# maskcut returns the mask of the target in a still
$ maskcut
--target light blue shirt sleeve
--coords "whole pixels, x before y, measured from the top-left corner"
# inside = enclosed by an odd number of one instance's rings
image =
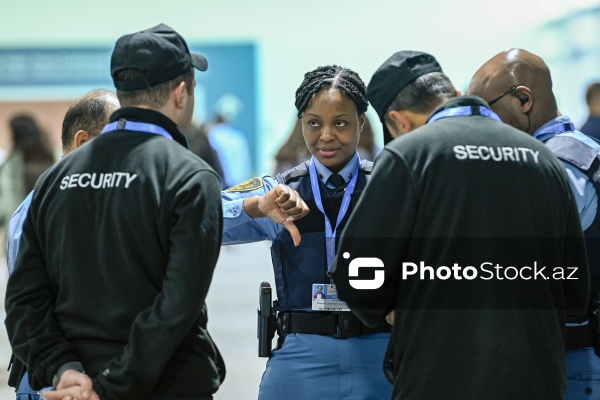
[[[22,234],[23,224],[32,200],[33,190],[19,206],[15,211],[9,223],[8,239],[7,244],[7,262],[9,273],[10,275],[14,270],[20,241]]]
[[[572,164],[561,159],[561,161],[565,167],[576,202],[582,228],[584,230],[588,229],[595,219],[598,208],[598,194],[593,184],[587,175]],[[555,125],[560,124],[571,124],[572,122],[568,116],[562,115],[546,123],[535,132],[533,136],[545,143],[556,135]],[[577,130],[559,133],[562,135],[571,137],[591,147],[591,148],[600,150],[600,147],[597,142]]]
[[[221,192],[223,207],[223,232],[222,245],[230,245],[269,240],[273,241],[277,236],[283,227],[267,218],[252,219],[243,209],[243,200],[256,195],[261,196],[267,193],[275,187],[278,183],[274,177],[268,175],[264,175],[253,179],[249,189],[243,189],[242,185],[248,181]]]
[[[243,209],[243,200],[256,195],[262,196],[279,184],[273,176],[265,175],[260,177],[254,178],[221,192],[223,207],[223,230],[222,245],[231,245],[267,240],[273,241],[281,231],[283,227],[267,218],[252,219]],[[352,173],[357,167],[360,161],[358,154],[356,151],[351,159],[339,173],[348,182],[352,177]],[[327,180],[331,176],[332,172],[315,159],[316,170],[319,178],[324,184],[328,184]]]
[[[587,176],[577,168],[567,162],[562,162],[565,166],[576,202],[583,231],[584,230],[588,229],[594,221],[598,208],[598,194],[593,184]]]

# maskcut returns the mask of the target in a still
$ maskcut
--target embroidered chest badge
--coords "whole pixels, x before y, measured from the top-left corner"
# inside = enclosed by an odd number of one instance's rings
[[[264,186],[264,182],[261,178],[255,177],[250,179],[236,185],[225,190],[227,192],[245,192],[255,190],[260,188]]]

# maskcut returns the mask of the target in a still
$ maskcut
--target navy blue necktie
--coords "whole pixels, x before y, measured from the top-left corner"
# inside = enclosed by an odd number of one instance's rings
[[[343,177],[339,174],[332,174],[329,179],[328,181],[337,189],[343,187],[345,184],[346,183]]]

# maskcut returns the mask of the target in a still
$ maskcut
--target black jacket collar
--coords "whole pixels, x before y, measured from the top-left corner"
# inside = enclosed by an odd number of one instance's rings
[[[162,113],[149,109],[134,107],[123,107],[113,113],[110,118],[110,122],[118,121],[119,119],[123,118],[131,121],[151,123],[165,128],[173,138],[173,139],[186,148],[188,148],[187,141],[183,132],[180,127]]]

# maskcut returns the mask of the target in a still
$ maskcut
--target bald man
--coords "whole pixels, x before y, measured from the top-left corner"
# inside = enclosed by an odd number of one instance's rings
[[[76,100],[67,111],[63,120],[61,137],[63,158],[84,144],[98,136],[109,120],[110,115],[120,107],[119,102],[115,93],[107,90],[99,89],[90,92]],[[7,260],[9,271],[11,274],[16,266],[16,258],[22,231],[22,226],[32,198],[32,191],[16,210],[10,221]],[[24,367],[19,360],[14,359],[11,371],[12,385],[17,386],[16,400],[36,400],[40,398],[37,392],[30,387],[28,381],[28,374],[23,375]]]
[[[511,49],[497,54],[480,67],[471,79],[467,93],[484,98],[502,120],[544,142],[565,165],[576,201],[582,227],[585,233],[590,271],[591,290],[590,311],[587,319],[567,324],[566,356],[568,382],[566,399],[600,399],[600,337],[597,300],[600,293],[600,215],[597,211],[600,185],[597,181],[600,176],[600,145],[576,129],[569,118],[560,114],[552,87],[550,69],[540,57],[522,49]]]

